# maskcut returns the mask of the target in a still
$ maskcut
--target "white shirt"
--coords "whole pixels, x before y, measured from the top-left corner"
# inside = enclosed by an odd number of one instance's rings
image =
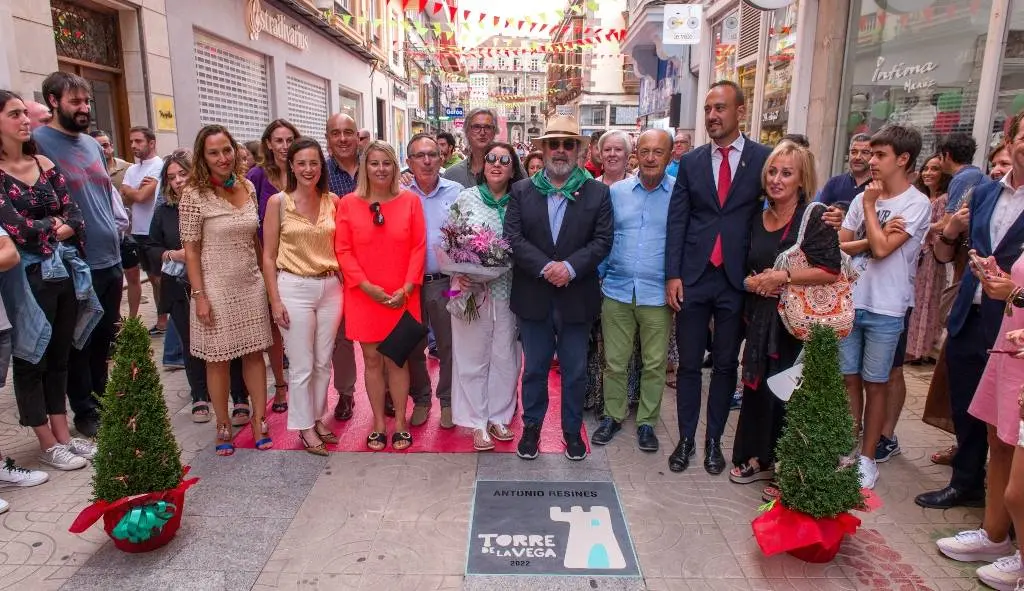
[[[2,298],[0,298],[0,331],[4,331],[12,328],[12,325],[9,320]],[[9,236],[9,234],[0,226],[0,238]]]
[[[734,142],[730,145],[732,149],[729,152],[729,161],[731,176],[730,180],[734,180],[740,163],[742,152],[745,146],[745,136],[741,133]],[[724,146],[720,146],[712,141],[711,146],[712,151],[711,156],[713,178],[717,189],[719,180],[719,173],[722,160],[722,155],[719,148]]]
[[[1000,182],[1002,189],[995,205],[989,225],[990,243],[994,253],[1011,227],[1024,211],[1024,185],[1014,191],[1011,182],[1012,171],[1003,176]],[[979,282],[972,303],[981,304],[982,288]]]
[[[163,160],[158,156],[131,165],[125,173],[122,183],[134,189],[138,189],[144,177],[159,178],[163,165]],[[148,235],[156,203],[156,196],[160,192],[159,181],[153,199],[145,203],[131,203],[131,231],[133,235]]]
[[[873,258],[869,251],[854,257],[853,263],[860,275],[854,286],[854,304],[856,309],[863,309],[877,314],[903,318],[910,307],[914,307],[915,280],[920,252],[930,224],[931,214],[931,204],[926,196],[911,185],[906,191],[897,196],[886,199],[879,199],[876,203],[876,212],[881,225],[898,216],[903,218],[906,232],[911,236],[897,250],[882,258]],[[842,228],[854,232],[855,239],[865,239],[863,192],[852,201]]]

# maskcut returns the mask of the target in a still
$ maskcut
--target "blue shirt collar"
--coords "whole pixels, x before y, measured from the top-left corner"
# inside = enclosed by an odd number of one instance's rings
[[[453,185],[457,185],[461,189],[461,185],[438,175],[438,182],[434,189],[428,194],[423,191],[419,186],[415,178],[408,188],[413,190],[421,196],[427,199],[433,198],[439,194],[444,190],[449,188]]]
[[[656,188],[648,192],[652,192],[660,189],[668,192],[672,191],[673,187],[669,180],[671,176],[665,173]],[[639,176],[639,174],[636,175],[619,182],[631,182],[630,190],[634,190],[638,187],[646,191],[647,189],[643,186]]]

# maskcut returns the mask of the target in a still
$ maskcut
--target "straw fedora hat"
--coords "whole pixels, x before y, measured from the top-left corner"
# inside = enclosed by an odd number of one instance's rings
[[[574,139],[583,139],[579,132],[579,125],[575,118],[570,116],[555,115],[548,119],[544,135],[535,138],[536,140],[541,141],[549,139],[559,139],[563,138]]]

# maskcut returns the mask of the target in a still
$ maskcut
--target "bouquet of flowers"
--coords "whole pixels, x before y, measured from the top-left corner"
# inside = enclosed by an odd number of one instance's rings
[[[441,271],[455,277],[457,284],[447,294],[450,299],[447,308],[454,317],[470,322],[479,317],[480,298],[486,296],[486,283],[494,280],[511,269],[511,245],[492,228],[481,224],[470,224],[467,216],[456,204],[451,209],[448,221],[441,227],[442,241],[436,253]]]

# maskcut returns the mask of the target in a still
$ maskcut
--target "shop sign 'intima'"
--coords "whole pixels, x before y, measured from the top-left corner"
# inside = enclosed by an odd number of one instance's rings
[[[247,0],[245,19],[250,39],[254,41],[258,40],[260,33],[265,32],[301,50],[306,50],[309,46],[309,36],[301,30],[300,25],[292,25],[287,22],[284,15],[280,13],[273,14],[264,9],[260,0]]]
[[[898,63],[889,69],[883,70],[886,58],[880,55],[876,62],[876,66],[871,78],[872,82],[882,82],[903,80],[904,89],[908,92],[920,89],[930,88],[936,85],[935,79],[927,75],[940,67],[937,63],[929,61],[922,64],[914,64],[908,65],[903,62]]]

